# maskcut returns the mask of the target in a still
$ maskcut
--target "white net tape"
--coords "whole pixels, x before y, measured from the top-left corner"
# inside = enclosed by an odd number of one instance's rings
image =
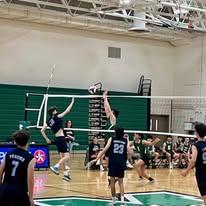
[[[114,100],[124,105],[124,101],[127,100],[131,102],[131,105],[135,100],[133,99],[142,99],[151,100],[150,110],[151,118],[153,116],[158,117],[162,116],[167,118],[168,124],[169,125],[167,129],[161,129],[162,122],[159,119],[155,120],[156,125],[154,129],[150,124],[151,131],[143,131],[138,128],[138,123],[135,128],[129,129],[125,126],[125,133],[140,133],[153,135],[157,135],[191,137],[195,137],[192,134],[195,121],[196,122],[201,122],[205,123],[206,119],[206,97],[198,96],[147,96],[125,95],[109,95],[108,97],[110,100],[112,105]],[[47,111],[50,100],[54,99],[59,101],[58,106],[64,101],[62,99],[75,97],[79,103],[83,99],[88,99],[88,100],[97,98],[102,99],[102,95],[75,95],[53,94],[44,94],[44,99],[38,104],[40,105],[37,124],[35,126],[38,128],[42,128],[43,124],[40,124],[40,120],[43,115],[43,122],[46,122],[47,116]],[[77,126],[71,130],[75,130],[83,132],[105,133],[110,132],[114,132],[113,130],[109,131],[104,129],[88,128],[81,128]],[[125,119],[125,121],[130,120],[129,114]],[[124,115],[124,109],[119,113]],[[31,127],[35,127],[32,124]],[[124,127],[124,125],[120,125],[120,126]],[[134,112],[139,112],[138,110]]]

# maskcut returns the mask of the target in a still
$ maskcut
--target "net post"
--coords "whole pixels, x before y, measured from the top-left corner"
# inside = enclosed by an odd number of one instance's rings
[[[25,108],[24,117],[24,121],[27,121],[27,117],[28,111],[27,112],[28,104],[28,97],[29,95],[30,94],[26,93],[25,100]]]
[[[151,100],[149,97],[147,100],[147,128],[148,132],[150,130],[150,126],[151,112]]]
[[[171,107],[170,112],[170,130],[169,130],[171,134],[173,130],[172,126],[173,124],[173,101],[171,98],[171,102],[170,107]]]
[[[48,94],[45,94],[44,97],[45,98],[44,105],[44,112],[43,125],[45,125],[46,124],[47,112],[48,96]]]
[[[44,95],[41,105],[39,111],[37,122],[37,127],[38,127],[40,123],[41,113],[44,105],[45,99],[45,95]]]

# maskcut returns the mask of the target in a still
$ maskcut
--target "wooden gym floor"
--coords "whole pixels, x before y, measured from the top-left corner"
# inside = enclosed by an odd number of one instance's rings
[[[55,197],[74,196],[94,197],[99,198],[103,198],[107,199],[111,197],[110,190],[108,187],[107,176],[107,172],[93,171],[84,169],[84,154],[72,154],[70,163],[72,182],[67,182],[62,179],[62,174],[58,175],[53,174],[51,171],[35,171],[35,185],[34,194],[35,198]],[[155,178],[155,182],[153,184],[149,184],[147,180],[139,180],[137,175],[134,169],[132,170],[127,170],[125,177],[125,193],[134,192],[159,191],[163,191],[163,190],[193,195],[199,196],[199,194],[194,176],[194,172],[191,172],[185,179],[180,175],[183,169],[149,169],[148,171],[151,176]],[[54,163],[58,156],[51,156],[51,165]]]

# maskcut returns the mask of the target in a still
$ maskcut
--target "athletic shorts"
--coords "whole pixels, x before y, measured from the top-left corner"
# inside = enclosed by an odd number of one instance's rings
[[[148,156],[144,155],[143,155],[139,158],[146,164],[144,165],[149,166],[149,164],[150,158]]]
[[[202,179],[202,177],[200,178],[199,179],[196,175],[197,184],[201,195],[202,196],[206,195],[206,181]],[[205,174],[203,174],[203,176],[204,178]]]
[[[124,174],[125,168],[123,167],[119,167],[111,166],[113,167],[109,167],[108,175],[109,177],[113,177],[124,178]]]
[[[132,159],[135,160],[139,160],[140,158],[140,153],[135,153],[132,155]]]
[[[56,137],[55,143],[57,147],[58,152],[61,153],[65,153],[69,152],[69,147],[68,149],[67,143],[64,136],[59,136],[61,137]]]
[[[164,152],[163,154],[163,158],[167,159],[165,158],[167,158],[167,154],[166,156],[167,153],[171,155],[171,158],[173,158],[174,154],[174,152],[170,153],[171,152]]]
[[[5,206],[30,206],[29,196],[28,196],[27,192],[23,192],[22,188],[15,185],[5,184],[0,184],[0,205]]]
[[[106,153],[105,151],[105,157],[107,157],[108,158],[110,153],[109,152],[108,150]]]

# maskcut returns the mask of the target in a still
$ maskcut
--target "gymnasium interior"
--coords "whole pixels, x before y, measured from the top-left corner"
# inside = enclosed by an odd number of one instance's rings
[[[139,178],[134,167],[134,162],[130,161],[126,171],[124,180],[126,205],[163,206],[198,206],[202,203],[193,171],[185,178],[180,175],[188,164],[186,157],[174,161],[171,169],[167,158],[162,153],[164,143],[170,135],[174,144],[181,137],[192,142],[194,138],[194,122],[206,122],[206,4],[205,0],[0,0],[0,150],[0,160],[14,147],[11,136],[14,131],[21,129],[27,129],[31,135],[29,150],[34,156],[37,162],[34,181],[34,198],[36,206],[107,206],[110,202],[111,196],[107,178],[107,169],[104,163],[93,168],[86,168],[89,153],[88,148],[94,137],[97,137],[102,150],[105,144],[105,132],[106,117],[102,96],[104,91],[108,91],[109,104],[120,111],[118,122],[125,130],[131,143],[136,132],[159,137],[161,141],[155,145],[155,151],[159,155],[157,159],[151,158],[147,171],[155,180],[153,184]],[[66,120],[71,120],[75,138],[70,151],[69,170],[71,181],[64,181],[60,175],[54,175],[49,168],[60,157],[54,144],[48,145],[42,136],[40,131],[48,117],[47,112],[48,108],[53,105],[57,106],[60,111],[64,110],[71,101],[72,97],[76,98],[71,112],[63,118],[65,124]],[[46,133],[51,140],[56,139],[49,128]],[[95,86],[95,90],[90,90],[91,86]],[[117,206],[122,205],[118,201]]]

